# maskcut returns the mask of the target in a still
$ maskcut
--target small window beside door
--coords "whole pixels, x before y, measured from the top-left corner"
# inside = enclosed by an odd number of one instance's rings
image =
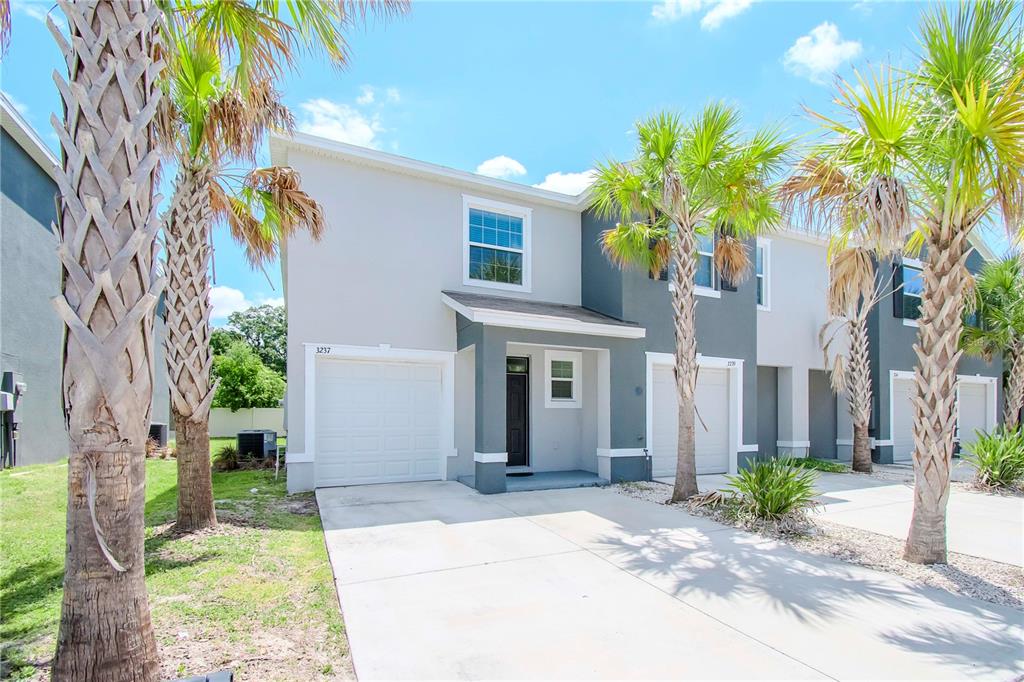
[[[546,407],[553,408],[565,407],[570,408],[581,408],[580,396],[582,353],[571,351],[556,351],[550,350],[545,352],[546,381],[545,402]]]

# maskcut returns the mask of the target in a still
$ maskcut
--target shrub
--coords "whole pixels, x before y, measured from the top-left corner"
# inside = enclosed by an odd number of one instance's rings
[[[213,465],[214,469],[221,471],[237,470],[239,467],[239,451],[234,445],[226,444],[219,449],[214,457]]]
[[[990,487],[1012,487],[1024,477],[1024,428],[1009,429],[1002,427],[990,433],[978,432],[976,442],[967,446],[969,453],[963,458],[976,468],[977,481],[981,484]]]
[[[795,465],[802,468],[833,473],[845,473],[850,471],[850,467],[844,463],[834,460],[827,460],[810,457],[791,460]]]
[[[801,467],[788,457],[754,462],[749,468],[741,470],[737,476],[729,476],[730,487],[740,494],[740,509],[759,520],[777,523],[793,516],[802,517],[805,511],[813,505],[815,494],[814,483],[817,477],[816,472]]]

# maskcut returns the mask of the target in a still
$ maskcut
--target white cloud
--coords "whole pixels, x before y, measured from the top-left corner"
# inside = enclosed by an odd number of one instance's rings
[[[700,23],[702,30],[711,31],[720,27],[726,20],[740,15],[750,7],[755,0],[663,0],[652,7],[651,14],[654,19],[661,22],[674,22],[694,14],[705,12]]]
[[[368,85],[363,85],[361,88],[361,94],[356,99],[357,104],[364,106],[373,103],[375,99],[375,92],[373,87]]]
[[[348,104],[336,102],[322,98],[317,98],[299,104],[303,114],[297,125],[298,131],[366,147],[377,148],[380,143],[377,137],[384,129],[376,115],[368,116]]]
[[[475,171],[479,174],[494,178],[507,179],[525,175],[527,171],[523,165],[516,160],[504,155],[500,155],[482,162]]]
[[[249,300],[243,291],[229,286],[220,285],[212,287],[210,292],[211,320],[226,320],[232,313],[244,311],[254,306],[267,304],[276,306],[284,305],[284,297],[260,297],[254,302]]]
[[[19,13],[41,22],[45,23],[48,10],[54,4],[45,0],[40,1],[30,0],[13,0],[11,7],[13,13]]]
[[[4,96],[10,103],[22,116],[27,118],[29,114],[29,107],[26,105],[15,97],[8,91],[4,90],[0,90]]]
[[[701,28],[707,31],[715,30],[726,20],[737,16],[745,11],[753,4],[753,0],[721,0],[712,6],[710,10],[705,14],[701,21]]]
[[[596,174],[594,170],[590,169],[582,172],[570,173],[555,172],[547,175],[543,182],[534,185],[534,187],[571,195],[576,195],[584,191],[594,180]]]
[[[386,98],[389,103],[397,103],[401,101],[401,97],[399,89],[394,87],[390,87],[386,89]]]
[[[809,34],[799,37],[784,55],[783,63],[788,70],[797,75],[805,77],[816,83],[824,83],[844,63],[858,56],[862,50],[862,43],[854,40],[843,40],[836,25],[826,21],[813,28]]]

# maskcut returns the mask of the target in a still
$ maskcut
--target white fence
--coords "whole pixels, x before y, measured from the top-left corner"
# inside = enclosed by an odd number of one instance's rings
[[[243,409],[233,412],[227,408],[211,408],[209,431],[211,437],[233,437],[240,431],[250,429],[269,429],[277,431],[279,436],[284,436],[284,408],[257,408]]]

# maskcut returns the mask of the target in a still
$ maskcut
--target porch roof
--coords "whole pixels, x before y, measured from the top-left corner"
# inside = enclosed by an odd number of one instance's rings
[[[645,338],[646,329],[634,323],[621,320],[578,306],[516,298],[452,291],[441,291],[441,299],[446,305],[472,322],[495,326],[575,333],[623,338]]]

